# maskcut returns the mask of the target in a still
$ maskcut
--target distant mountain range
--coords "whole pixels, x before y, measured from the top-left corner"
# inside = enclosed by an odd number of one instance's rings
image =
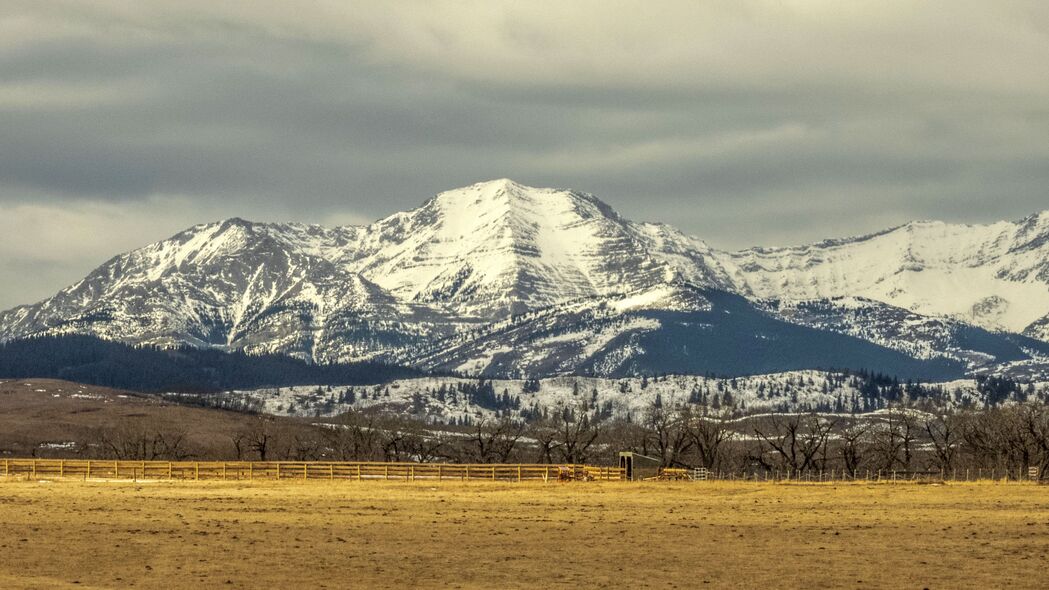
[[[1049,212],[983,226],[917,222],[859,238],[831,240],[803,247],[720,251],[667,225],[627,221],[594,196],[568,190],[531,188],[503,179],[440,193],[413,211],[395,214],[367,226],[327,228],[313,225],[257,223],[234,219],[192,227],[168,239],[116,257],[48,300],[0,313],[0,341],[41,335],[84,334],[136,344],[180,345],[257,354],[283,354],[321,364],[373,360],[419,368],[500,377],[575,375],[618,376],[661,373],[738,375],[821,368],[864,369],[910,378],[945,379],[986,372],[1042,380],[1049,372]]]

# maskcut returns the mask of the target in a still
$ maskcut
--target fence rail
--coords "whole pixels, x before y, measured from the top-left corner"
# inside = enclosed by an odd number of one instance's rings
[[[385,462],[247,461],[170,461],[3,459],[0,463],[0,476],[23,477],[32,479],[51,478],[175,480],[298,480],[505,481],[563,481],[567,480],[618,481],[627,479],[623,468],[575,464],[472,464]],[[843,482],[851,481],[888,482],[992,480],[1018,482],[1024,481],[1047,482],[1046,474],[1032,469],[963,469],[947,471],[914,471],[868,470],[849,472],[840,469],[795,471],[787,470],[755,470],[725,471],[710,469],[661,468],[652,479],[668,479],[791,482]]]
[[[4,459],[0,465],[0,476],[24,476],[32,479],[47,478],[180,480],[378,480],[543,481],[585,480],[590,481],[618,481],[625,477],[621,468],[571,464],[449,464],[427,463],[337,462],[313,462],[275,461],[261,462],[75,460],[32,459]]]

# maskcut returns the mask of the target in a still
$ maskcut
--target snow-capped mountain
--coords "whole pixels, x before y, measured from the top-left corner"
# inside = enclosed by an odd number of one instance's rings
[[[863,297],[927,316],[945,316],[992,330],[1022,333],[1045,340],[1049,297],[1049,210],[1015,222],[1001,222],[988,225],[962,225],[937,222],[915,222],[867,236],[791,248],[754,248],[721,257],[741,292],[754,297],[799,300]]]
[[[936,379],[1021,365],[1029,375],[1041,370],[1049,345],[1049,213],[983,227],[921,222],[858,239],[830,241],[804,247],[721,252],[668,226],[628,221],[592,195],[567,190],[531,188],[503,179],[440,193],[413,211],[397,213],[367,226],[328,228],[313,225],[253,223],[237,219],[196,226],[163,241],[117,257],[48,300],[0,313],[0,341],[48,333],[83,333],[138,343],[186,344],[252,352],[280,352],[320,362],[381,359],[428,368],[494,375],[624,375],[649,372],[742,374],[825,367],[864,368]]]
[[[676,279],[711,287],[730,287],[729,280],[707,245],[666,226],[629,222],[591,195],[564,190],[528,188],[504,179],[441,193],[414,211],[396,214],[365,228],[355,248],[347,252],[342,262],[378,284],[399,300],[431,305],[461,315],[491,319],[538,309],[572,300],[626,293],[655,287]]]

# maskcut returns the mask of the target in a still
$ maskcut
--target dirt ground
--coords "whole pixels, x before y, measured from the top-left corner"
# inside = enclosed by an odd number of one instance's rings
[[[186,587],[261,588],[513,588],[517,587],[748,588],[875,588],[1044,587],[1049,559],[1049,486],[980,484],[926,485],[799,485],[740,483],[582,483],[560,484],[325,482],[46,482],[0,481],[0,588],[163,588]]]

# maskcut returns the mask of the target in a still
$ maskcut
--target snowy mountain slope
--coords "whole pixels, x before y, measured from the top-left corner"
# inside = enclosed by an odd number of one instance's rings
[[[435,343],[429,351],[412,351],[406,359],[426,369],[498,376],[517,376],[566,374],[615,376],[674,373],[737,375],[811,368],[856,367],[926,379],[941,379],[964,375],[965,365],[957,359],[937,357],[919,359],[852,336],[818,330],[773,318],[741,297],[723,291],[679,285],[652,293],[640,293],[624,298],[591,299],[546,309]]]
[[[1046,315],[1027,326],[1023,332],[1023,334],[1032,338],[1040,340],[1045,342],[1049,342],[1049,315]]]
[[[730,282],[708,246],[667,227],[628,222],[591,195],[556,189],[534,189],[503,179],[441,193],[414,211],[396,214],[370,226],[353,257],[357,270],[402,300],[427,303],[490,319],[582,298],[625,293],[662,284],[677,277],[702,285],[728,287]]]
[[[1044,363],[1049,357],[1049,343],[1015,334],[995,333],[951,318],[939,316],[924,316],[907,310],[857,296],[816,300],[759,300],[759,306],[776,316],[792,323],[849,335],[896,350],[916,359],[946,358],[965,363],[969,370],[975,371],[1001,363],[1035,358]]]
[[[324,358],[328,347],[335,346],[342,356],[357,357],[374,353],[374,334],[412,312],[362,276],[329,261],[332,246],[346,240],[348,231],[297,225],[256,224],[236,219],[194,227],[166,240],[114,258],[77,283],[38,305],[16,308],[0,317],[7,339],[42,333],[82,333],[139,343],[162,344],[185,344],[252,351],[279,351],[309,358]],[[363,325],[369,327],[363,341],[351,335]]]
[[[0,341],[48,333],[84,333],[136,343],[185,344],[251,352],[279,352],[319,362],[379,359],[429,368],[495,375],[698,373],[738,374],[819,367],[873,368],[929,377],[1014,367],[1033,375],[1047,364],[1045,347],[1016,333],[1045,341],[1049,327],[1049,213],[981,227],[919,222],[866,237],[825,242],[805,247],[721,252],[666,225],[629,222],[592,195],[562,189],[535,189],[502,179],[440,193],[413,211],[395,214],[367,226],[330,228],[298,224],[254,223],[236,219],[196,226],[167,239],[115,258],[46,301],[0,313]]]
[[[522,314],[433,343],[427,348],[406,351],[404,361],[433,370],[455,371],[471,374],[510,375],[522,376],[588,372],[599,374],[610,374],[617,371],[634,355],[643,352],[630,342],[641,334],[649,332],[659,333],[663,326],[659,321],[638,314],[646,310],[673,309],[684,311],[709,311],[712,305],[698,290],[680,285],[667,285],[623,295],[581,299]]]
[[[813,300],[846,297],[865,297],[928,316],[945,316],[993,330],[1022,333],[1049,311],[1049,211],[1014,222],[1001,222],[989,225],[961,225],[938,222],[915,222],[873,235],[791,248],[756,248],[723,255],[722,261],[734,278],[740,291],[752,297],[791,300]]]

